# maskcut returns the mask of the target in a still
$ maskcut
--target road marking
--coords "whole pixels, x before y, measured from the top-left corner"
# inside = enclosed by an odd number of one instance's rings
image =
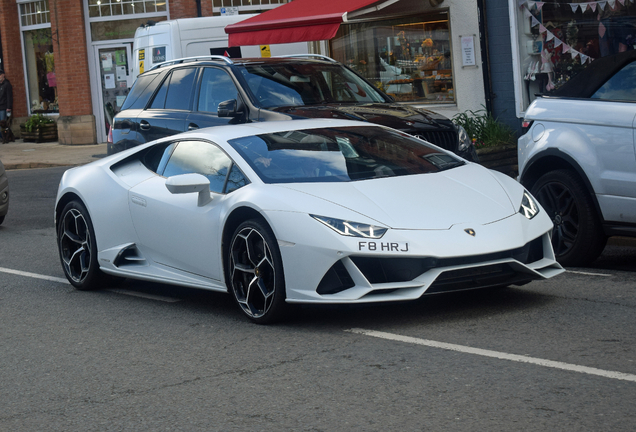
[[[121,289],[108,289],[108,291],[115,293],[149,299],[161,301],[171,303],[180,302],[181,299],[163,296],[157,295],[138,292]]]
[[[149,299],[172,303],[181,301],[181,299],[174,298],[150,294],[142,293],[121,289],[106,289],[106,291],[127,295]],[[16,270],[0,267],[0,272],[1,272],[39,279],[51,281],[66,284],[71,284],[67,279],[44,275],[36,274],[34,273]]]
[[[525,356],[511,354],[465,346],[416,338],[377,331],[355,328],[344,331],[358,334],[390,340],[431,347],[494,358],[531,364],[598,376],[626,381],[636,382],[636,375],[619,372],[605,370],[560,362]]]
[[[66,284],[70,284],[67,279],[43,275],[27,272],[16,270],[0,267],[0,272],[12,274],[29,277],[39,279],[47,280]]]
[[[609,277],[613,275],[607,274],[594,273],[586,272],[574,271],[570,270],[566,270],[567,273],[571,273],[585,275],[594,276],[598,276]]]

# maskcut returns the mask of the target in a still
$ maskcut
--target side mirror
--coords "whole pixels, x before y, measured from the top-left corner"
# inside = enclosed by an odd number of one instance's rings
[[[217,117],[236,117],[242,113],[237,112],[237,101],[234,99],[231,100],[224,101],[218,104],[217,113]]]
[[[213,200],[210,191],[210,183],[209,179],[202,175],[197,173],[191,173],[189,174],[185,174],[173,176],[167,179],[165,184],[170,193],[177,194],[198,193],[198,206],[201,207],[206,205]]]

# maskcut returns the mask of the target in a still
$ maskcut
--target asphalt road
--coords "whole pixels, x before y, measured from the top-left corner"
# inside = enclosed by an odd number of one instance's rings
[[[228,295],[148,283],[128,282],[118,288],[80,293],[64,282],[56,247],[53,220],[54,196],[63,168],[8,171],[12,194],[10,211],[0,231],[0,431],[467,431],[582,431],[633,431],[636,424],[636,247],[609,246],[593,268],[575,269],[550,281],[534,282],[522,287],[433,296],[415,302],[361,307],[302,307],[291,321],[273,326],[257,326],[243,319]]]

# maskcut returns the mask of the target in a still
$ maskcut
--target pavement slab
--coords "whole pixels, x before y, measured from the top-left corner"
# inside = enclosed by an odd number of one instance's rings
[[[0,159],[6,170],[11,170],[37,168],[43,168],[61,166],[77,166],[92,162],[106,156],[107,152],[107,143],[87,145],[62,145],[57,142],[46,142],[42,143],[26,142],[20,139],[7,144],[0,144]]]

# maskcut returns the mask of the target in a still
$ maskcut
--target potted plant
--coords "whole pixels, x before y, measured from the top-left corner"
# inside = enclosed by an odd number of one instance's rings
[[[36,142],[53,141],[57,140],[57,125],[54,120],[41,114],[34,114],[24,123],[20,125],[21,137],[24,141],[32,141]]]
[[[516,132],[506,124],[500,122],[484,109],[476,111],[469,110],[463,113],[458,114],[453,117],[453,121],[464,128],[473,141],[479,158],[479,163],[488,168],[496,170],[507,174],[511,176],[516,177],[518,169],[517,152],[517,139]]]

